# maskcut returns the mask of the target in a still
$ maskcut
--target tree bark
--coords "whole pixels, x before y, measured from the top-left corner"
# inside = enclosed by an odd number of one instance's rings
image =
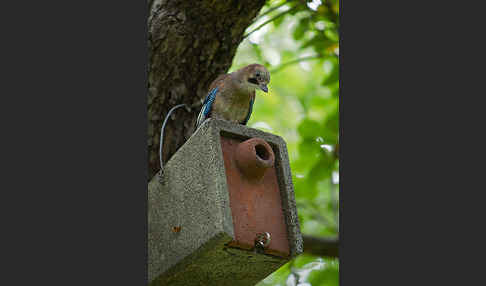
[[[177,104],[184,103],[192,107],[189,113],[182,108],[176,110],[168,121],[164,135],[163,158],[165,163],[190,136],[193,132],[196,118],[210,83],[220,74],[225,73],[229,69],[238,46],[242,40],[244,31],[250,24],[264,4],[266,0],[237,0],[225,1],[203,0],[198,1],[178,0],[149,0],[148,37],[149,60],[148,73],[148,157],[149,181],[160,169],[158,150],[159,146],[160,130],[163,121],[170,108]]]

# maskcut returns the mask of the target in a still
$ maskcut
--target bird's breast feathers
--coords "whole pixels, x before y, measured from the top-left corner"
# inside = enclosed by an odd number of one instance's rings
[[[241,122],[245,121],[249,111],[250,107],[250,99],[248,96],[245,101],[239,100],[230,100],[234,98],[230,98],[221,96],[219,97],[217,96],[214,102],[213,109],[214,107],[213,117],[230,121],[237,122]]]

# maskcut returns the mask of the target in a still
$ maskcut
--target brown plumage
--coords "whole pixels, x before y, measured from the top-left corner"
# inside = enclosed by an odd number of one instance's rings
[[[257,64],[251,64],[232,73],[221,75],[216,78],[210,85],[209,92],[203,104],[196,123],[196,128],[200,126],[204,120],[210,117],[246,125],[251,115],[252,109],[255,99],[255,90],[258,88],[265,92],[268,92],[267,84],[270,82],[270,75],[268,71],[263,65]]]

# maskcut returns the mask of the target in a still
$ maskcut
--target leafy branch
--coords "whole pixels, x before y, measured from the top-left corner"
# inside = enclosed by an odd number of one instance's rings
[[[262,28],[262,27],[275,20],[278,18],[282,17],[282,16],[299,8],[299,5],[296,5],[291,8],[278,14],[270,19],[266,21],[261,24],[256,28],[244,35],[243,38],[244,39],[253,33],[257,31]]]
[[[283,1],[283,2],[275,6],[268,9],[264,12],[260,14],[256,17],[255,22],[260,19],[264,16],[283,6],[285,5],[289,2],[291,1]]]
[[[324,55],[320,54],[316,54],[316,55],[307,56],[295,59],[282,64],[270,71],[272,73],[273,73],[277,72],[286,67],[300,62],[318,59],[324,58]]]

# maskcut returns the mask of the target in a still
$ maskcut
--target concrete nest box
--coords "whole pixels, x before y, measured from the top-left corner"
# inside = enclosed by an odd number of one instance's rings
[[[166,165],[161,183],[157,174],[149,184],[148,205],[148,273],[149,285],[254,285],[302,252],[302,238],[299,227],[286,145],[281,137],[254,129],[220,120],[208,119],[172,157]]]

